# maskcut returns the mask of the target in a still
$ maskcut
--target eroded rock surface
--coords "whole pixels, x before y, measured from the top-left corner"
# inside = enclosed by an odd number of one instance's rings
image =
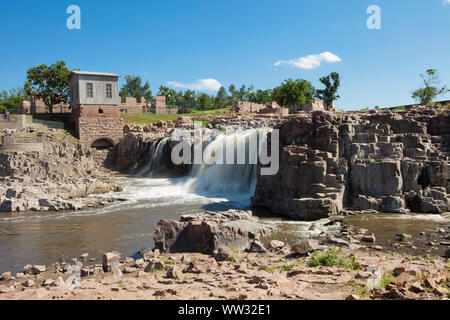
[[[186,215],[181,217],[180,221],[168,220],[161,220],[157,225],[154,237],[155,247],[162,252],[198,252],[211,253],[216,252],[221,248],[234,248],[242,250],[248,248],[251,241],[271,232],[272,228],[260,222],[247,211],[230,210],[226,212],[207,212],[199,214]]]
[[[270,208],[273,212],[304,220],[315,220],[333,215],[347,208],[355,210],[370,210],[395,213],[415,212],[426,213],[441,213],[450,211],[450,112],[422,107],[406,112],[391,112],[393,111],[336,114],[327,112],[302,113],[276,127],[280,132],[280,170],[275,176],[259,176],[253,204]]]

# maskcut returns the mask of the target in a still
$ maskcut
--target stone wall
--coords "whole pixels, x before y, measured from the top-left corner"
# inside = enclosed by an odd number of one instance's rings
[[[147,112],[148,108],[148,104],[145,98],[143,97],[141,98],[141,102],[138,103],[136,98],[132,97],[125,97],[125,102],[121,102],[119,105],[120,112],[124,113],[137,114]]]
[[[27,101],[25,100],[21,102],[21,104],[20,109],[22,114],[32,114],[49,113],[49,111],[46,107],[45,103],[40,99],[35,99],[37,100]],[[53,113],[70,113],[71,109],[69,104],[65,104],[62,103],[55,105],[53,107]]]
[[[97,140],[102,139],[110,140],[112,145],[116,145],[123,136],[123,120],[120,118],[88,118],[84,117],[79,119],[76,124],[76,127],[80,140],[90,145]]]
[[[289,111],[291,114],[295,114],[299,112],[307,112],[318,111],[322,111],[326,110],[324,103],[321,100],[317,100],[311,103],[296,105],[289,106]]]
[[[0,130],[9,129],[14,130],[18,130],[22,129],[26,127],[26,119],[25,115],[17,115],[11,116],[10,114],[10,120],[8,120],[1,115],[0,118]],[[12,118],[16,117],[15,118],[15,119]]]

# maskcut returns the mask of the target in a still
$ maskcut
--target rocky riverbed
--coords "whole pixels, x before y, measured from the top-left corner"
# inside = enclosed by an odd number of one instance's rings
[[[107,252],[101,257],[92,257],[87,253],[73,259],[58,261],[48,266],[38,265],[27,265],[22,272],[15,274],[6,272],[1,275],[0,290],[0,299],[72,300],[119,299],[217,299],[232,300],[269,299],[331,299],[335,300],[404,299],[424,299],[435,300],[448,299],[450,278],[447,251],[446,256],[415,256],[399,252],[387,252],[366,242],[367,230],[355,229],[343,226],[341,219],[330,221],[340,229],[337,236],[325,232],[306,240],[288,243],[268,238],[275,229],[245,211],[232,210],[224,212],[208,212],[183,216],[178,222],[162,220],[155,231],[156,248],[139,250],[132,256],[126,257],[117,252]],[[188,246],[196,244],[198,253]],[[181,247],[173,244],[183,240]]]
[[[121,190],[121,186],[112,181],[112,175],[110,171],[100,167],[96,164],[90,148],[82,145],[74,138],[59,130],[29,128],[19,131],[5,131],[0,135],[8,135],[22,140],[26,137],[38,138],[39,143],[42,144],[42,151],[10,151],[0,153],[0,212],[45,211],[78,210],[106,205],[112,202],[114,198],[87,196]]]

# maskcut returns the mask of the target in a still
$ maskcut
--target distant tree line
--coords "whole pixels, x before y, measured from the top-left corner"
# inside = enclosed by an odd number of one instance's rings
[[[287,79],[275,88],[263,90],[255,89],[253,85],[247,86],[243,85],[238,89],[233,83],[227,88],[221,87],[216,94],[208,94],[191,90],[179,91],[160,85],[156,96],[166,96],[167,105],[189,109],[208,110],[227,108],[233,106],[239,101],[244,101],[262,104],[274,101],[283,106],[303,104],[312,102],[315,98],[323,100],[326,105],[330,106],[339,98],[338,91],[341,83],[340,74],[333,72],[329,75],[319,79],[324,89],[316,89],[309,81],[302,79]],[[28,100],[32,97],[42,99],[52,114],[54,105],[69,102],[70,94],[70,86],[69,77],[71,72],[64,61],[58,61],[50,66],[43,64],[30,68],[27,72],[27,79],[22,88],[12,89],[8,91],[4,90],[0,92],[0,112],[10,109],[19,109],[21,101]],[[450,91],[446,86],[439,86],[439,77],[436,69],[428,69],[425,75],[420,75],[425,86],[414,91],[411,96],[419,103],[423,105],[430,103],[440,95],[444,95]],[[154,99],[150,86],[148,82],[143,83],[141,77],[133,75],[126,75],[125,83],[120,90],[120,96],[124,99],[128,97],[135,97],[139,101],[144,98],[151,103]]]

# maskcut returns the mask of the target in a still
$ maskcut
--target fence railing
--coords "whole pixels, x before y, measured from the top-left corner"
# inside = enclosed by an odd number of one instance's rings
[[[61,122],[49,121],[41,120],[33,118],[32,121],[32,123],[43,125],[49,128],[56,129],[65,129],[65,124]]]

